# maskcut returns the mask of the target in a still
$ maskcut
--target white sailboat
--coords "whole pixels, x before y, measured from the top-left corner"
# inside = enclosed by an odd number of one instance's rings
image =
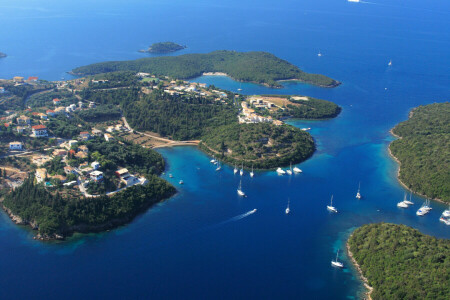
[[[357,199],[361,199],[360,188],[360,184],[359,182],[358,190],[356,196]]]
[[[254,177],[253,166],[252,164],[252,171],[250,173],[250,177]]]
[[[336,213],[338,212],[336,208],[332,205],[333,195],[331,197],[331,201],[330,205],[327,206],[327,210],[330,210],[328,211]]]
[[[337,252],[336,259],[331,261],[331,265],[334,267],[342,268],[344,267],[343,263],[338,261],[338,259],[339,249]]]
[[[241,164],[240,175],[241,176],[243,176],[244,172],[243,168],[243,164]]]
[[[289,214],[290,212],[289,203],[290,205],[290,199],[288,199],[288,203],[287,207],[285,211],[286,214]]]
[[[431,209],[431,208],[428,203],[428,200],[425,201],[425,202],[419,209],[416,213],[417,216],[423,216],[427,214]]]
[[[212,160],[210,160],[211,163],[216,164],[217,161],[216,160],[214,155]]]
[[[238,171],[236,164],[234,167],[233,173],[234,172],[235,175]]]
[[[449,209],[443,211],[442,216],[446,217],[450,217],[450,206],[449,204]]]
[[[184,184],[183,180],[180,180],[179,183],[180,185]]]
[[[319,57],[323,56],[322,55],[320,51],[319,52],[317,55]]]
[[[239,186],[237,190],[237,192],[239,196],[243,196],[244,198],[245,194],[242,189],[242,181],[241,179]]]
[[[294,167],[293,169],[294,173],[302,173],[302,170],[297,167]]]
[[[414,205],[414,204],[411,200],[411,194],[410,192],[410,197],[408,201],[407,197],[406,193],[405,193],[403,202],[409,205]]]
[[[280,167],[278,168],[277,168],[276,172],[280,175],[284,175],[286,172],[282,169]]]
[[[289,175],[292,175],[293,173],[292,168],[292,164],[291,162],[290,167],[287,171],[286,169],[286,173]]]
[[[218,161],[216,171],[220,171],[221,170],[221,166],[220,161]]]
[[[390,60],[388,64],[388,66],[392,66],[392,60]]]
[[[397,202],[397,207],[402,208],[408,208],[409,207],[408,204],[403,201],[402,201],[398,203]]]

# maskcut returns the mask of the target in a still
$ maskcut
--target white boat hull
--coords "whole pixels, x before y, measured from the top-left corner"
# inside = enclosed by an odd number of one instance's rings
[[[344,267],[343,263],[335,261],[331,261],[331,265],[334,267],[342,268]]]
[[[336,208],[332,206],[327,206],[327,210],[329,210],[331,212],[337,213],[338,212]]]
[[[237,192],[239,196],[245,196],[245,193],[243,191],[238,189]]]
[[[296,167],[293,169],[294,173],[302,173],[302,170]]]

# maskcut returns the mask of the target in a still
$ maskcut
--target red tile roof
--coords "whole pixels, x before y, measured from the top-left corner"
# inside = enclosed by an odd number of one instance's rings
[[[37,130],[41,130],[46,129],[48,128],[44,125],[36,125],[31,127],[33,128],[31,129]]]
[[[32,76],[28,78],[28,81],[33,81],[38,80],[38,77]]]

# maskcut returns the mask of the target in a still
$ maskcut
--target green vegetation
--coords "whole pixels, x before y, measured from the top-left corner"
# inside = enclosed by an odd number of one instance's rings
[[[450,202],[450,134],[450,102],[438,103],[418,107],[412,111],[412,115],[410,119],[397,125],[393,130],[394,134],[401,138],[391,143],[390,147],[391,153],[401,162],[400,179],[403,183],[414,191],[432,198],[440,199],[446,202]]]
[[[173,42],[159,42],[151,45],[145,52],[154,53],[161,53],[161,54],[173,52],[181,50],[186,48],[186,46],[184,46],[177,44]]]
[[[372,299],[450,299],[450,239],[439,239],[423,234],[416,230],[404,225],[398,225],[381,223],[365,225],[355,230],[348,242],[351,251],[366,278],[374,289],[371,295]]]
[[[57,106],[67,106],[73,103],[77,103],[78,99],[69,91],[55,90],[57,91],[53,90],[48,92],[42,93],[37,93],[30,96],[27,102],[27,105],[33,107],[54,107],[53,100],[56,98],[62,100]]]
[[[3,204],[15,215],[19,216],[27,223],[37,223],[39,232],[42,236],[52,238],[56,234],[70,234],[74,232],[86,232],[99,231],[115,227],[128,222],[152,205],[174,194],[175,188],[159,177],[153,175],[146,178],[150,181],[145,186],[139,185],[128,188],[110,197],[105,196],[83,199],[76,197],[63,196],[60,192],[51,193],[42,185],[33,183],[33,177],[31,177],[21,186],[5,196]]]
[[[46,124],[48,128],[53,134],[53,135],[57,137],[61,137],[70,139],[74,138],[78,136],[80,132],[86,131],[90,131],[91,127],[78,117],[76,117],[76,114],[69,118],[64,114],[61,114],[51,118],[49,122]]]
[[[296,118],[305,119],[322,119],[333,118],[337,116],[341,111],[341,107],[332,102],[324,100],[309,97],[308,96],[309,100],[299,100],[289,99],[290,103],[291,102],[295,104],[293,105],[287,105],[287,114],[292,117]],[[301,104],[299,105],[294,105],[296,104]]]
[[[99,105],[98,107],[92,108],[88,110],[84,110],[77,112],[77,114],[80,118],[86,122],[103,122],[112,120],[116,120],[120,118],[122,114],[120,109],[116,106],[110,105]]]
[[[320,86],[327,87],[334,87],[340,84],[339,82],[323,75],[306,73],[288,62],[266,52],[246,52],[224,51],[215,51],[207,54],[187,54],[179,56],[142,58],[137,60],[129,61],[116,61],[99,63],[81,67],[74,69],[72,73],[78,75],[90,75],[118,71],[130,71],[151,73],[158,76],[169,76],[173,78],[184,79],[188,79],[200,76],[205,72],[223,72],[235,79],[240,81],[253,82],[270,86],[279,87],[278,80],[284,80],[293,79]]]
[[[255,168],[268,169],[297,163],[304,161],[312,155],[315,149],[314,141],[310,134],[292,126],[286,125],[278,126],[266,123],[246,124],[232,123],[234,124],[218,127],[213,129],[203,136],[200,148],[209,153],[215,155],[221,160],[234,164],[239,164],[243,163],[247,167],[255,166]]]

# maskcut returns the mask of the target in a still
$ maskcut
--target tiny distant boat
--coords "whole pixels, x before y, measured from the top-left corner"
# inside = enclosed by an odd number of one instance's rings
[[[239,196],[243,196],[244,198],[245,194],[242,189],[242,181],[241,179],[239,186],[237,190],[237,192]]]
[[[310,130],[312,128],[301,128],[301,130],[306,131]]]
[[[284,169],[279,168],[275,171],[280,175],[283,175],[287,173],[283,170]]]
[[[408,204],[403,201],[402,201],[398,203],[397,202],[397,207],[402,208],[408,208],[409,207]]]
[[[181,180],[179,182],[180,185],[184,184],[184,182],[185,181]]]
[[[359,0],[348,0],[348,2],[360,3],[359,2],[361,1]]]
[[[220,171],[221,169],[221,165],[219,160],[217,166],[216,171]]]
[[[302,170],[297,167],[294,167],[293,170],[295,173],[302,173]]]
[[[253,166],[252,164],[252,171],[250,173],[250,177],[254,177]]]
[[[337,252],[336,259],[331,261],[331,265],[334,267],[342,268],[344,267],[343,263],[338,261],[338,259],[339,249]]]
[[[216,164],[217,162],[214,156],[213,155],[213,159],[209,161],[212,162],[210,163]]]
[[[238,171],[237,166],[236,168],[236,164],[233,171],[235,175]]]
[[[333,195],[331,197],[331,201],[330,205],[327,206],[327,210],[330,210],[328,211],[336,213],[338,212],[336,208],[332,205]]]
[[[256,212],[257,210],[258,209],[254,209],[252,210],[248,213],[252,214]]]
[[[411,200],[411,192],[410,194],[410,198],[408,201],[406,194],[407,193],[405,193],[403,202],[409,205],[414,205],[414,204]]]
[[[236,89],[239,91],[242,91],[242,89],[240,88]]]
[[[440,219],[440,221],[447,225],[450,225],[450,220],[445,218],[441,216]]]
[[[290,212],[289,203],[290,205],[290,199],[288,199],[288,203],[287,207],[285,211],[286,214],[289,214]]]
[[[392,66],[392,60],[390,60],[388,64],[388,66]]]
[[[173,178],[173,175],[171,174],[168,175],[170,176],[168,177]]]
[[[317,55],[319,57],[323,56],[322,55],[320,51]]]
[[[359,182],[358,190],[356,195],[356,199],[361,199],[362,195],[361,197],[360,190],[360,184]]]
[[[292,168],[292,164],[290,164],[290,167],[287,171],[286,169],[286,173],[289,175],[292,175],[293,173]]]
[[[240,172],[240,176],[243,176],[244,172],[243,167],[243,163],[241,166]]]

